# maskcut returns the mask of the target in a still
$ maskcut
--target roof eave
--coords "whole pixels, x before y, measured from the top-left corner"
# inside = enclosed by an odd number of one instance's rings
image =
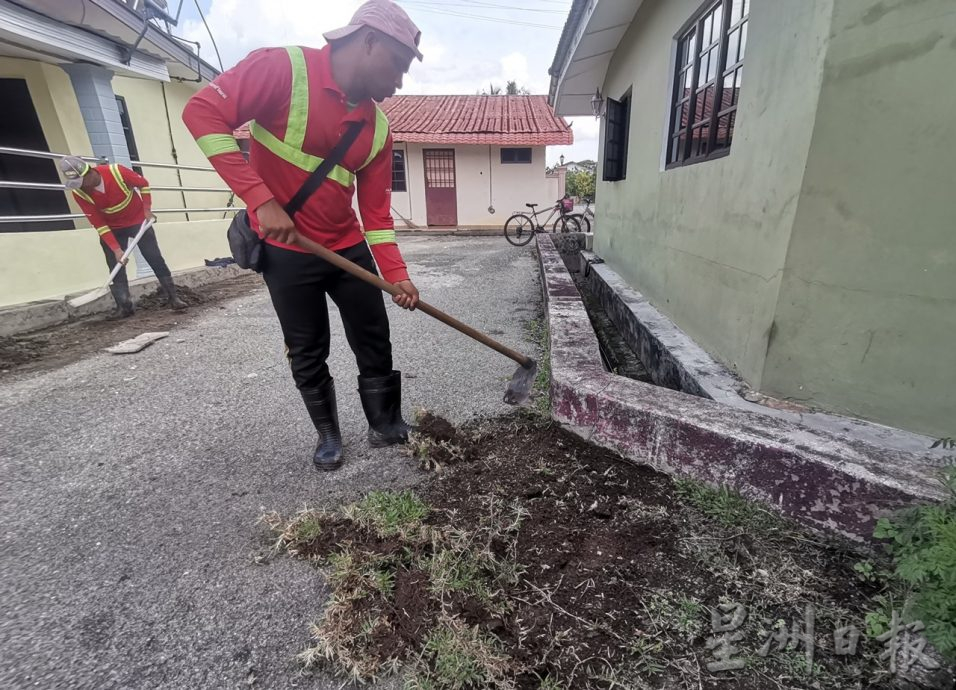
[[[596,90],[603,86],[612,57],[644,0],[575,0],[562,34],[551,70],[551,85],[549,95],[549,102],[558,116],[580,116],[592,114],[591,99]]]
[[[199,79],[210,81],[220,74],[218,70],[175,39],[151,23],[146,22],[147,27],[143,40],[152,44],[173,60],[195,71]],[[87,0],[130,28],[139,31],[143,29],[145,18],[127,5],[115,0]]]

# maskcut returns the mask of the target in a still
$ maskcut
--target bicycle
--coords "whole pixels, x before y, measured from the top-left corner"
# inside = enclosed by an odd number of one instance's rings
[[[507,240],[515,246],[523,246],[530,242],[534,234],[547,232],[546,227],[557,213],[558,217],[552,225],[552,232],[581,232],[580,224],[577,219],[567,213],[561,199],[556,204],[548,210],[552,211],[544,223],[538,223],[538,216],[544,214],[546,210],[536,211],[535,208],[538,204],[527,203],[526,206],[531,209],[531,213],[519,212],[512,215],[506,222],[504,226],[504,233]]]
[[[575,218],[579,223],[583,232],[590,233],[591,231],[591,219],[595,218],[595,214],[591,209],[592,199],[585,197],[585,208],[583,212],[578,214],[571,214],[570,217]]]

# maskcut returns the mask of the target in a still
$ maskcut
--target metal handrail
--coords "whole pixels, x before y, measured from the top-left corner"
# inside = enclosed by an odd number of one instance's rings
[[[6,181],[0,180],[0,189],[4,188],[42,190],[57,191],[67,191],[65,186],[61,184],[45,183],[20,182],[14,181]]]
[[[200,193],[205,192],[232,193],[229,188],[197,187],[156,186],[150,185],[149,189],[152,191],[171,191],[192,192],[196,192]]]
[[[8,147],[0,147],[0,154],[17,155],[27,157],[53,159],[61,159],[71,154],[63,154],[44,151],[24,149]],[[100,163],[106,162],[106,158],[76,156],[87,162]]]
[[[82,214],[50,214],[48,215],[18,216],[0,216],[0,224],[18,222],[52,222],[77,220],[87,218]],[[236,212],[244,209],[238,205],[232,207],[193,208],[183,209],[178,208],[170,209],[151,209],[154,214],[170,213],[194,213],[217,212]]]
[[[41,190],[58,191],[70,191],[63,184],[8,181],[0,180],[0,188]],[[193,192],[201,193],[205,192],[228,193],[232,191],[228,188],[198,187],[156,186],[151,185],[149,190],[156,191],[170,191]]]
[[[144,167],[174,169],[198,171],[205,172],[216,172],[215,168],[209,167],[189,166],[185,165],[160,163],[151,163],[139,161],[132,161],[130,165]]]
[[[38,150],[25,149],[10,147],[4,147],[0,146],[0,154],[15,155],[27,157],[51,159],[56,160],[73,154],[67,154]],[[209,166],[205,167],[184,165],[163,163],[154,163],[139,161],[131,161],[131,165],[142,167],[162,168],[173,169],[188,170],[204,172],[217,172],[214,168]],[[109,161],[106,157],[75,156],[87,162],[101,164]]]

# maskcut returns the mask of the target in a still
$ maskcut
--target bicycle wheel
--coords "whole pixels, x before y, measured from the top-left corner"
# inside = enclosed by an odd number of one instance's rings
[[[556,222],[554,231],[564,233],[577,232],[581,232],[581,228],[580,224],[575,216],[564,216]]]
[[[578,221],[582,232],[589,233],[591,232],[591,222],[586,214],[577,214],[574,216]]]
[[[510,217],[506,222],[504,228],[504,233],[507,240],[512,244],[516,246],[523,246],[530,242],[534,235],[534,224],[530,217],[524,214],[518,213]]]

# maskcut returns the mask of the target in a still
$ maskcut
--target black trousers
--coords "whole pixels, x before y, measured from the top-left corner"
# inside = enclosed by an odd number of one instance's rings
[[[383,295],[379,289],[337,268],[314,255],[283,249],[266,244],[263,275],[282,329],[296,386],[302,391],[317,388],[329,382],[330,374],[326,361],[330,351],[330,332],[326,294],[332,299],[340,311],[347,340],[355,356],[362,377],[382,377],[392,374],[392,356],[389,325]],[[362,242],[337,253],[371,272],[377,273],[371,253],[366,243]]]
[[[158,278],[169,277],[171,273],[161,253],[154,229],[150,227],[140,239],[137,245],[143,257],[152,269]],[[141,226],[137,225],[112,231],[124,251],[128,244],[138,232]],[[117,263],[112,249],[106,243],[101,240],[101,244],[110,272]],[[118,272],[113,284],[124,288],[128,286],[128,281],[125,267]]]

